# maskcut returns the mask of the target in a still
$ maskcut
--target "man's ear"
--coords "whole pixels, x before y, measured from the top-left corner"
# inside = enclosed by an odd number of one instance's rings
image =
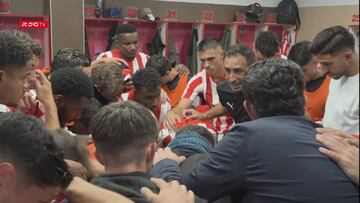
[[[157,144],[156,142],[152,142],[151,145],[150,143],[146,149],[146,159],[147,165],[151,166],[150,167],[152,166],[156,151],[157,151]]]
[[[0,82],[3,81],[6,74],[5,71],[1,70],[0,71]]]
[[[225,51],[222,49],[221,48],[220,54],[223,59],[225,55]]]
[[[16,176],[16,170],[13,164],[6,162],[2,162],[4,163],[0,163],[0,195],[2,191],[11,184],[13,184]]]
[[[244,107],[250,118],[253,120],[257,119],[257,115],[254,107],[248,100],[245,100],[243,104]]]
[[[59,107],[61,106],[64,105],[65,101],[65,99],[63,95],[54,95],[53,98],[54,96],[54,100],[58,108]]]
[[[351,61],[353,57],[353,52],[351,51],[346,51],[344,55],[344,59],[347,66],[349,66]]]

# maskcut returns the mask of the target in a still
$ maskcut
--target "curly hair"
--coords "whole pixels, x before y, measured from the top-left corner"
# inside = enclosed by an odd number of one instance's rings
[[[140,70],[135,73],[132,79],[135,90],[138,91],[143,87],[154,89],[160,86],[161,85],[160,76],[158,72],[152,69],[148,69],[147,68]]]
[[[58,94],[66,96],[68,96],[75,99],[79,99],[82,97],[86,97],[90,99],[93,95],[93,90],[91,81],[89,77],[84,73],[81,70],[72,68],[62,68],[52,73],[50,80],[51,82],[53,94]]]
[[[268,31],[262,31],[257,37],[255,43],[255,49],[261,53],[263,55],[267,57],[274,57],[279,48],[279,41],[278,37],[274,32]]]
[[[34,56],[35,55],[36,57],[40,57],[43,51],[41,43],[37,40],[30,37],[29,34],[28,34],[24,32],[18,31],[14,33],[15,35],[25,41],[30,48]]]
[[[351,49],[353,52],[355,48],[355,41],[354,37],[348,30],[341,26],[335,26],[333,27],[327,28],[325,29],[315,36],[311,48],[311,52],[316,55],[320,54],[321,55],[326,55],[328,54],[335,55],[340,51],[344,49]]]
[[[13,164],[17,170],[23,171],[26,177],[31,183],[41,187],[60,187],[64,189],[68,186],[72,179],[72,177],[64,160],[63,154],[57,146],[51,134],[43,126],[37,118],[29,117],[21,113],[14,111],[15,112],[2,113],[0,117],[0,133],[1,137],[0,148],[0,162],[9,162]]]
[[[30,44],[30,47],[33,53],[36,57],[40,57],[42,55],[43,51],[43,50],[42,46],[38,40],[32,40]]]
[[[163,55],[159,54],[151,56],[146,65],[146,68],[151,68],[157,71],[160,75],[162,77],[169,71],[172,69],[172,65],[170,63]]]
[[[244,94],[245,100],[249,101],[254,107],[258,118],[263,117],[286,115],[295,115],[300,116],[304,115],[304,107],[305,99],[303,94],[304,86],[304,75],[299,65],[289,60],[270,58],[270,59],[258,62],[250,67],[245,76],[243,82],[242,90]]]
[[[62,48],[64,49],[59,49],[53,60],[51,64],[51,72],[53,72],[61,68],[70,67],[74,67],[89,66],[90,62],[86,56],[86,55],[82,53],[79,49],[69,48]]]
[[[98,88],[102,91],[115,92],[119,85],[123,83],[122,69],[118,64],[114,63],[100,63],[100,64],[94,67],[92,71],[92,77],[94,81]]]
[[[0,69],[7,68],[5,67],[12,66],[23,67],[27,64],[25,63],[32,58],[32,51],[29,45],[29,42],[32,41],[31,37],[27,34],[20,31],[14,30],[4,30],[0,32]]]

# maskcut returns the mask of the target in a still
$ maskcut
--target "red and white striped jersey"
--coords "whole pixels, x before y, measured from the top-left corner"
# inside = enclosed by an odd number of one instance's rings
[[[217,87],[217,83],[213,79],[204,69],[191,78],[183,94],[182,98],[189,99],[194,101],[196,97],[200,94],[202,94],[204,99],[206,103],[209,107],[213,107],[220,102],[216,87]],[[220,138],[221,138],[223,134],[227,132],[234,125],[234,121],[229,113],[224,116],[213,119],[213,124]]]
[[[284,36],[281,42],[280,48],[280,52],[281,56],[285,56],[285,57],[287,56],[289,51],[291,47],[291,40],[289,39],[290,37],[290,33],[289,31],[285,31],[284,34]]]
[[[159,124],[162,124],[166,114],[171,108],[171,107],[170,103],[166,101],[165,103],[159,103],[156,110],[155,115],[157,118],[159,122]],[[133,90],[130,91],[122,94],[120,100],[123,101],[135,101],[135,91]]]
[[[132,76],[136,71],[146,68],[145,67],[147,62],[149,58],[149,56],[143,53],[139,52],[138,52],[133,60],[124,60],[128,63],[130,72]],[[112,57],[123,58],[119,50],[120,49],[113,49],[113,50],[101,53],[97,58],[97,59],[104,58],[110,58]],[[125,80],[127,79],[125,78],[124,78]]]

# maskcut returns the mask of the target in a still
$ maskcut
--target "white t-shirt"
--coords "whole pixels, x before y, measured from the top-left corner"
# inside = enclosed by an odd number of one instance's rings
[[[332,79],[330,83],[329,89],[329,93],[326,104],[325,110],[325,114],[323,120],[323,126],[333,128],[344,131],[344,132],[354,134],[359,134],[359,74],[349,77],[344,76],[337,80]]]
[[[70,135],[73,136],[78,136],[67,128],[69,127],[67,127],[66,126],[62,129]]]
[[[0,113],[10,112],[10,110],[6,105],[0,104]]]

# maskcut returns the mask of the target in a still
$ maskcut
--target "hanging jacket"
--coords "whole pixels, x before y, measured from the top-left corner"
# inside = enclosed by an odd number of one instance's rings
[[[170,33],[169,32],[168,39],[168,45],[167,50],[168,52],[167,57],[170,63],[173,64],[175,63],[176,65],[177,52],[175,42],[174,36]]]
[[[223,50],[227,50],[230,47],[231,43],[231,29],[229,28],[225,28],[224,33],[222,37],[220,42],[223,49]]]
[[[198,72],[197,67],[198,69],[197,52],[197,43],[199,39],[198,32],[198,30],[197,29],[193,29],[192,35],[192,39],[191,39],[189,47],[187,53],[188,58],[187,59],[187,64],[186,64],[190,71],[190,73],[189,78],[190,78]]]
[[[165,46],[161,38],[159,30],[158,30],[156,35],[155,36],[152,40],[152,41],[146,44],[149,51],[149,54],[152,55],[158,54],[162,54],[163,50],[164,50]]]

